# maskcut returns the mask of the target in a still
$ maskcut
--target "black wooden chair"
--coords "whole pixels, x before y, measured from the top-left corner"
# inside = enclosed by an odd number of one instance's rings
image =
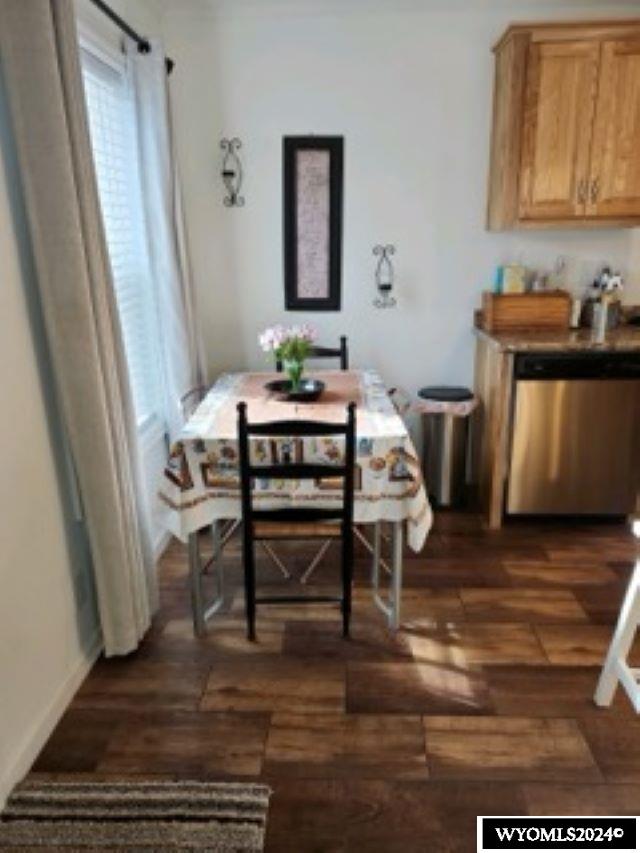
[[[340,365],[340,370],[345,371],[349,370],[348,344],[346,336],[340,336],[340,346],[335,348],[320,346],[312,346],[308,357],[310,360],[321,359],[339,359]],[[277,372],[283,372],[283,364],[281,360],[276,360],[276,367]]]
[[[310,360],[339,359],[340,371],[347,371],[349,367],[348,342],[346,336],[341,336],[339,347],[312,346],[308,359]],[[305,583],[309,580],[315,569],[326,553],[331,544],[331,539],[326,539],[321,544],[315,555],[306,568],[301,578],[301,582]],[[283,572],[288,572],[287,568],[278,555],[270,546],[264,545],[271,559]],[[283,372],[283,364],[281,360],[276,360],[276,372]]]
[[[238,434],[243,526],[243,548],[247,631],[249,640],[255,640],[256,604],[318,603],[341,603],[343,636],[348,637],[350,623],[353,550],[352,526],[353,518],[355,447],[355,403],[350,403],[347,409],[347,421],[342,424],[308,421],[278,421],[266,423],[248,423],[246,402],[238,403]],[[286,595],[256,596],[255,557],[255,541],[267,538],[302,540],[328,537],[340,539],[342,546],[341,560],[342,596],[296,596]],[[335,509],[311,507],[257,510],[254,506],[252,481],[256,478],[274,478],[284,480],[315,479],[329,478],[342,484],[342,501]],[[250,441],[252,437],[293,437],[301,439],[315,436],[340,436],[344,438],[344,463],[340,465],[296,462],[286,464],[252,465],[250,458]]]

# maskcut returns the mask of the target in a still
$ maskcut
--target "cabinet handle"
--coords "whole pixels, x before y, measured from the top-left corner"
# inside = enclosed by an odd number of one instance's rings
[[[596,203],[598,199],[600,187],[599,182],[599,178],[597,178],[592,181],[591,185],[590,200],[592,204]]]
[[[587,199],[587,195],[588,183],[587,179],[581,179],[578,184],[578,188],[577,195],[578,203],[582,204],[586,203]]]

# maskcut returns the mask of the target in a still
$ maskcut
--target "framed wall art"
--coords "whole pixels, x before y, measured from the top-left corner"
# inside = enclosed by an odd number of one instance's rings
[[[305,136],[301,137],[283,137],[283,181],[285,309],[289,310],[312,311],[338,311],[341,307],[343,170],[343,137]]]

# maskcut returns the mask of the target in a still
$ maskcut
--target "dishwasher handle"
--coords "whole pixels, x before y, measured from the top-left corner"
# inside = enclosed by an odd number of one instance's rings
[[[640,352],[614,352],[604,353],[582,352],[580,353],[529,353],[517,355],[514,368],[515,379],[519,381],[533,380],[588,379],[640,379]]]

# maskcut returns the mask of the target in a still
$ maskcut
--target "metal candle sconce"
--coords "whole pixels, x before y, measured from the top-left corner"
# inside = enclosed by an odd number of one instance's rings
[[[373,254],[379,258],[375,272],[375,282],[379,295],[374,301],[374,306],[380,308],[387,308],[396,306],[396,300],[391,295],[394,283],[394,270],[391,256],[395,254],[395,246],[390,244],[386,245],[376,245],[373,249]]]
[[[224,153],[221,173],[224,184],[228,194],[224,199],[224,205],[228,207],[240,207],[244,205],[244,197],[239,194],[241,188],[243,176],[242,165],[239,157],[238,152],[242,145],[240,139],[236,137],[232,139],[225,138],[221,140],[220,146]]]

